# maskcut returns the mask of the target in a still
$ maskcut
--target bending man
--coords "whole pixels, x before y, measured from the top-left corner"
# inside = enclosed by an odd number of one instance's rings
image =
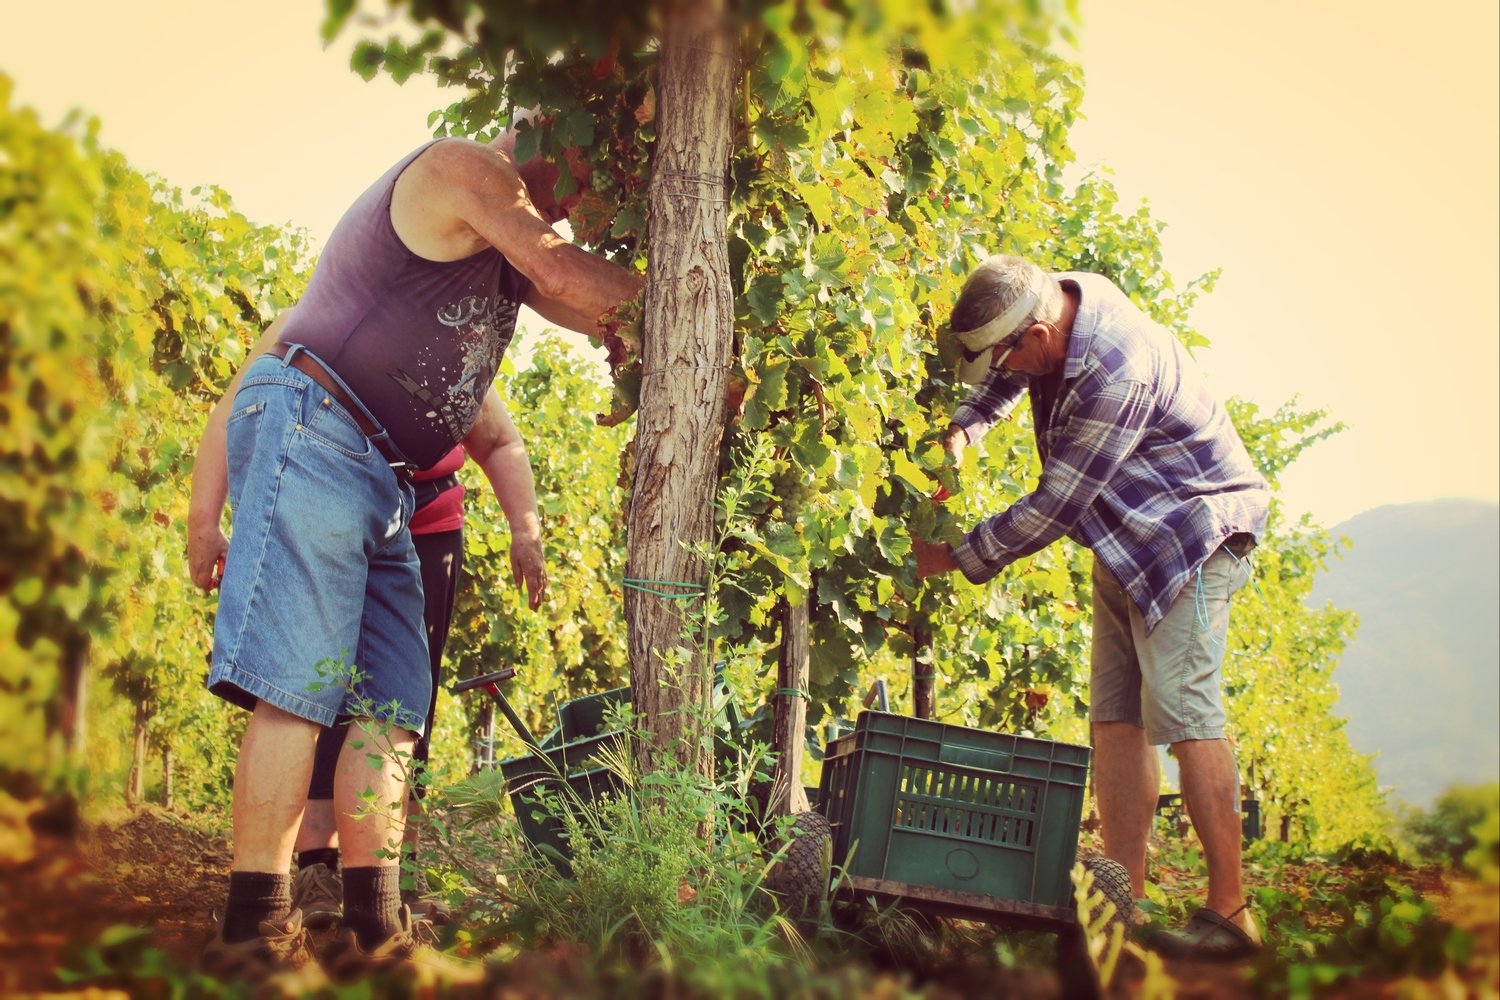
[[[957,548],[913,538],[919,578],[958,569],[973,583],[988,581],[1011,563],[1066,535],[1095,553],[1091,700],[1096,790],[1106,854],[1127,867],[1136,898],[1143,896],[1147,843],[1159,790],[1158,745],[1170,745],[1179,762],[1185,799],[1209,867],[1209,899],[1187,929],[1164,932],[1157,946],[1164,952],[1201,957],[1239,957],[1259,947],[1241,883],[1237,766],[1226,736],[1220,673],[1232,595],[1250,576],[1246,557],[1266,523],[1269,492],[1222,408],[1176,338],[1136,308],[1106,277],[1082,273],[1049,274],[1020,257],[991,257],[969,277],[952,312],[951,327],[966,348],[959,378],[979,385],[957,410],[943,442],[956,457],[1028,394],[1043,471],[1036,490],[974,528]]]
[[[358,738],[347,742],[335,773],[334,798],[343,863],[345,932],[338,965],[404,960],[416,947],[409,913],[399,903],[397,852],[405,795],[401,765],[424,727],[431,691],[419,568],[408,527],[413,505],[412,474],[435,464],[459,442],[479,453],[486,443],[472,438],[523,303],[563,327],[600,337],[602,316],[640,294],[641,277],[569,244],[551,228],[569,206],[551,204],[544,163],[516,164],[509,133],[491,145],[451,138],[428,143],[398,162],[359,197],[331,234],[305,294],[275,341],[244,370],[223,430],[234,525],[221,586],[209,687],[215,694],[252,711],[237,763],[233,817],[234,852],[224,925],[205,953],[205,967],[273,971],[310,964],[306,933],[290,906],[288,871],[320,728],[352,715]],[[371,753],[383,755],[385,766],[371,769]]]

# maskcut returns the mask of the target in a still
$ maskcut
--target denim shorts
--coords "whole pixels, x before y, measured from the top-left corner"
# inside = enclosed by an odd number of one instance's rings
[[[227,454],[233,526],[219,595],[209,687],[213,693],[250,710],[259,699],[289,713],[325,726],[350,716],[377,718],[422,734],[432,687],[424,627],[420,566],[408,528],[414,496],[348,415],[316,382],[278,358],[263,355],[248,367],[227,422]]]
[[[1090,718],[1094,722],[1127,722],[1143,728],[1151,745],[1224,738],[1226,717],[1222,692],[1222,670],[1232,597],[1250,577],[1250,563],[1221,546],[1192,574],[1164,617],[1147,636],[1139,608],[1097,558],[1093,569],[1094,617]]]

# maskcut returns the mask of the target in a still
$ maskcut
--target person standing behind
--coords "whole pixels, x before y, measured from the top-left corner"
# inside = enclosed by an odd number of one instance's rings
[[[1158,745],[1170,745],[1179,762],[1185,801],[1208,863],[1208,899],[1185,929],[1163,931],[1151,944],[1166,955],[1234,959],[1260,947],[1241,881],[1237,764],[1226,737],[1221,675],[1231,596],[1249,579],[1248,554],[1266,524],[1270,490],[1182,345],[1103,276],[1081,273],[1049,274],[1023,258],[996,256],[983,261],[963,285],[950,325],[965,349],[959,377],[978,386],[960,405],[943,439],[955,459],[1028,394],[1042,470],[1037,489],[974,528],[959,547],[912,538],[919,579],[957,569],[976,584],[1065,535],[1093,551],[1094,631],[1092,645],[1091,718],[1095,757],[1095,786],[1106,854],[1126,867],[1137,899],[1144,895],[1147,844],[1159,791]]]

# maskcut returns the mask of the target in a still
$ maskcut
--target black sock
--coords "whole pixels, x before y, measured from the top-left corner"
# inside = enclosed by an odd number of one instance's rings
[[[340,855],[338,847],[329,847],[296,852],[296,861],[298,869],[304,869],[315,864],[325,864],[331,871],[338,872]]]
[[[378,867],[345,867],[344,872],[344,894],[345,926],[354,930],[361,948],[368,951],[380,946],[400,929],[400,914],[401,904],[399,892],[400,866]]]
[[[224,939],[226,943],[242,942],[259,936],[259,926],[262,921],[286,919],[291,909],[291,876],[284,874],[253,872],[231,872],[224,922]]]

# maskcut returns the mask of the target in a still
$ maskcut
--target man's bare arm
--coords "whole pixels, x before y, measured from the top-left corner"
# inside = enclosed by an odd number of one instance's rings
[[[465,450],[484,472],[508,521],[512,538],[510,558],[515,583],[527,589],[529,606],[534,610],[539,607],[546,591],[547,584],[533,476],[523,441],[495,389],[491,387],[485,397],[476,423],[464,440]]]
[[[598,318],[639,295],[645,280],[634,272],[574,246],[553,230],[530,200],[520,174],[504,152],[471,141],[451,140],[435,144],[406,169],[393,194],[391,217],[398,234],[411,251],[434,260],[454,260],[478,251],[487,245],[495,247],[532,282],[533,289],[526,302],[551,321],[596,338],[604,334]]]
[[[209,590],[217,586],[222,560],[227,553],[228,541],[221,528],[221,520],[228,493],[226,424],[237,392],[248,364],[275,344],[291,310],[287,308],[272,322],[252,348],[245,364],[236,374],[211,412],[195,456],[191,480],[187,553],[191,580],[200,588]]]

